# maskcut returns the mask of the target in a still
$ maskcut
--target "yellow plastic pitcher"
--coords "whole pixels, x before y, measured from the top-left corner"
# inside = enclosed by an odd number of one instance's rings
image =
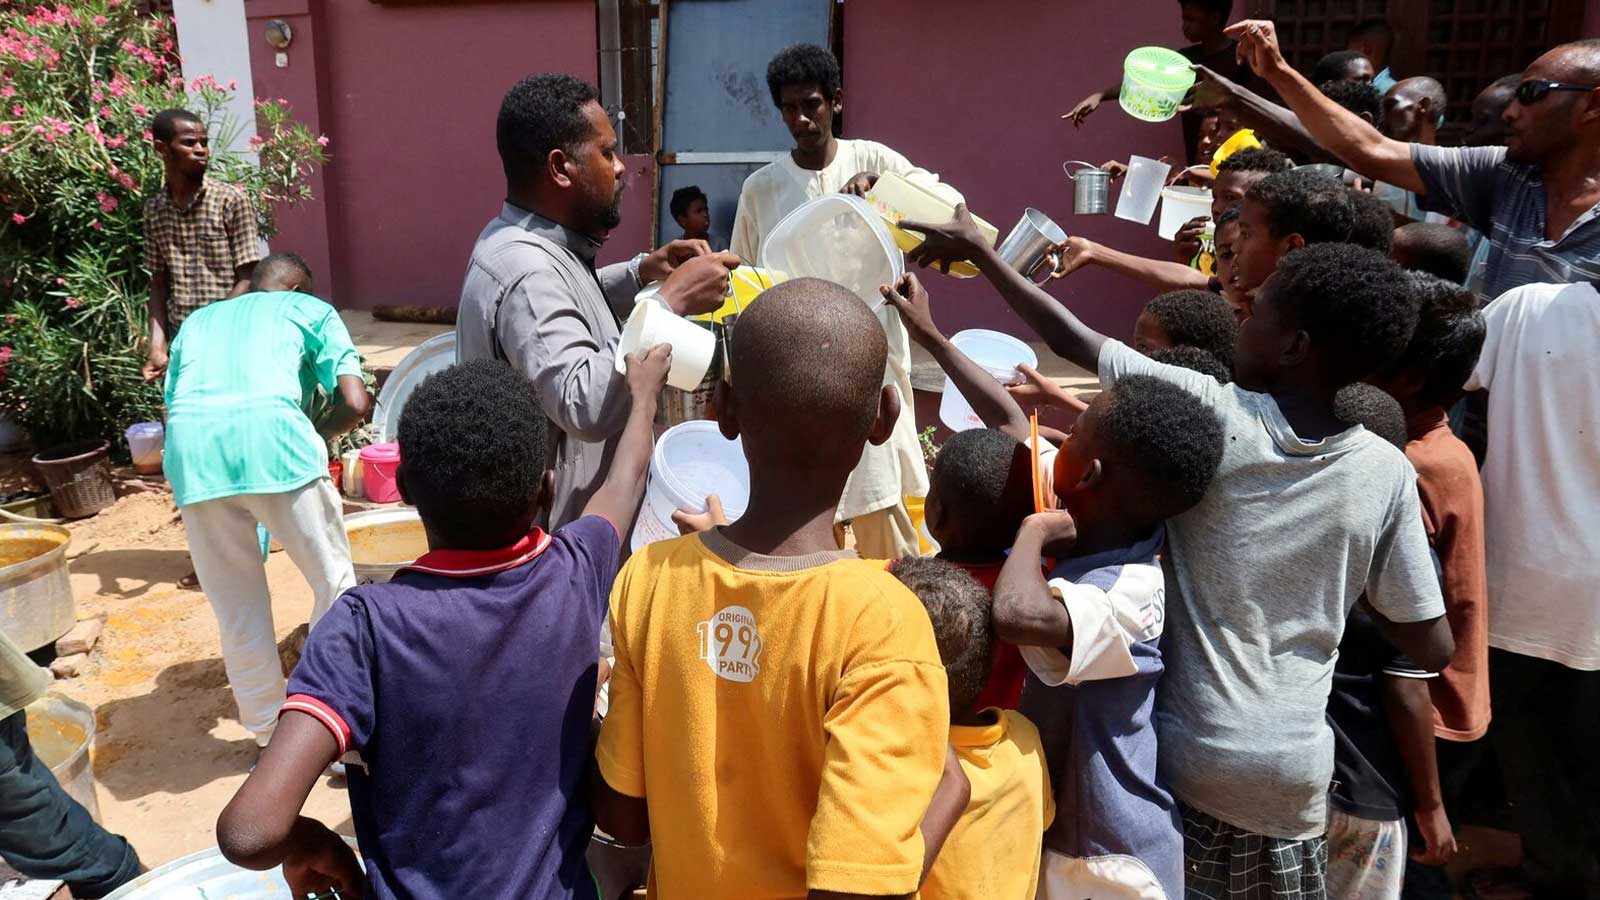
[[[885,221],[896,243],[902,252],[911,252],[925,240],[921,234],[900,228],[898,223],[904,220],[938,223],[949,222],[954,216],[955,207],[924,187],[894,173],[881,174],[872,189],[866,196],[867,201]],[[999,238],[998,230],[985,220],[974,216],[979,232],[988,245],[993,246]],[[951,265],[949,274],[959,277],[975,277],[980,274],[976,266],[966,262],[958,262]]]

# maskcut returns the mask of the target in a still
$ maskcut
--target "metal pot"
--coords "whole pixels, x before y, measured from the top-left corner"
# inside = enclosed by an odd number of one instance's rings
[[[1040,283],[1056,275],[1061,269],[1062,259],[1057,247],[1067,241],[1067,234],[1047,216],[1035,208],[1027,208],[1015,227],[1000,245],[997,252],[1004,263],[1025,276]],[[1045,279],[1038,279],[1037,274],[1045,270]]]
[[[1109,211],[1109,186],[1111,174],[1108,170],[1080,161],[1067,161],[1062,164],[1063,170],[1074,183],[1074,213],[1078,215],[1093,215],[1104,214]],[[1077,165],[1082,167],[1075,173],[1067,167]]]
[[[0,561],[31,549],[50,547],[0,567],[0,630],[23,650],[29,652],[51,644],[72,628],[77,619],[67,568],[66,551],[71,539],[71,532],[60,526],[44,524],[0,524]]]
[[[48,766],[58,782],[71,797],[85,807],[95,821],[100,819],[90,752],[96,729],[95,712],[84,703],[52,691],[28,706],[26,720],[30,743],[37,758]]]

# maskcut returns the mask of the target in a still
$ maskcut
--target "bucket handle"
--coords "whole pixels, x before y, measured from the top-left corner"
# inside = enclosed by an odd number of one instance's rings
[[[1070,160],[1062,163],[1062,167],[1064,172],[1069,179],[1075,180],[1078,175],[1084,174],[1085,169],[1086,170],[1104,173],[1108,171],[1098,166],[1087,162],[1076,160]],[[1075,164],[1084,167],[1076,174],[1067,167]]]

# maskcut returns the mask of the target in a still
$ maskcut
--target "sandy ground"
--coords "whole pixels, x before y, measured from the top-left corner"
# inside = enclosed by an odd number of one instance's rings
[[[102,824],[128,837],[150,867],[215,844],[213,829],[218,814],[242,782],[257,754],[250,734],[239,724],[221,659],[216,622],[202,592],[180,589],[176,582],[190,570],[184,533],[167,490],[132,492],[97,516],[69,526],[73,533],[70,572],[79,618],[105,614],[106,628],[86,670],[77,678],[56,682],[54,688],[95,708],[98,727],[93,754]],[[266,561],[279,640],[308,618],[312,602],[310,589],[285,554],[276,551]],[[347,795],[325,779],[314,790],[305,810],[346,834],[352,833]]]

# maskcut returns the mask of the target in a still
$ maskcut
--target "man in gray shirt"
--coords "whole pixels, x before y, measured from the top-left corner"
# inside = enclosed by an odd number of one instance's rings
[[[714,255],[702,241],[678,241],[627,262],[596,269],[593,261],[608,232],[619,224],[623,166],[615,133],[592,86],[567,74],[540,74],[521,80],[506,94],[497,121],[497,145],[507,179],[507,200],[476,241],[463,286],[456,333],[458,360],[489,358],[503,360],[532,380],[556,442],[554,494],[547,527],[558,528],[576,517],[603,480],[629,408],[629,391],[613,365],[621,327],[642,285],[662,280],[661,299],[682,316],[718,309],[728,289],[728,272],[739,263],[731,254]]]
[[[1361,174],[1418,194],[1423,208],[1449,215],[1474,227],[1491,242],[1483,291],[1486,301],[1527,283],[1564,283],[1600,279],[1600,40],[1582,40],[1558,46],[1536,59],[1523,73],[1514,98],[1505,111],[1506,147],[1443,148],[1392,140],[1321,93],[1283,60],[1272,22],[1249,20],[1228,28],[1253,69],[1265,77],[1320,144]]]

